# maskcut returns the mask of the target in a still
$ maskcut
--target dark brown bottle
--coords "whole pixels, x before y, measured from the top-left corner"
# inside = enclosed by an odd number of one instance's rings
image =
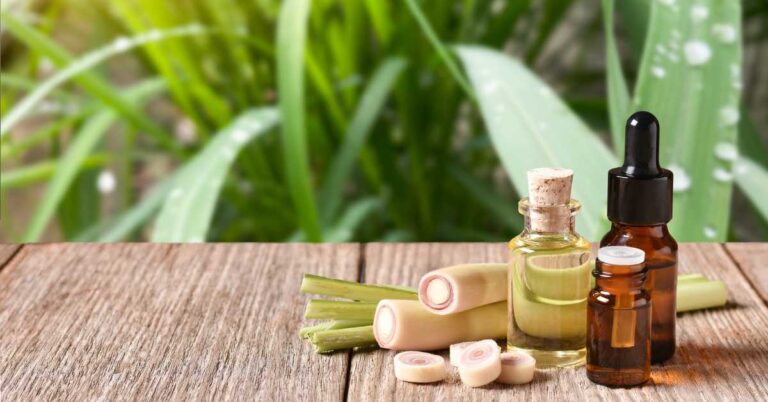
[[[650,342],[652,301],[643,286],[646,276],[647,269],[644,263],[644,254],[642,250],[630,247],[610,246],[599,249],[594,272],[595,286],[589,294],[587,306],[587,376],[592,382],[613,387],[630,387],[645,383],[650,377],[651,344]]]
[[[648,272],[645,288],[650,295],[652,302],[651,363],[660,363],[672,357],[675,351],[676,290],[677,282],[677,244],[666,226],[672,218],[672,200],[673,176],[671,171],[661,168],[658,158],[659,146],[659,123],[651,113],[641,111],[633,114],[627,121],[625,139],[625,158],[623,166],[609,170],[608,186],[608,217],[612,223],[611,229],[600,242],[600,246],[629,246],[644,250]]]

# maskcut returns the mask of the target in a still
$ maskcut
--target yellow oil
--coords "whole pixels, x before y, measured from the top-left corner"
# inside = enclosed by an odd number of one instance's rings
[[[522,350],[532,355],[537,360],[537,367],[568,367],[584,364],[586,353],[586,303],[591,284],[591,272],[594,264],[590,261],[590,243],[575,233],[555,235],[523,233],[510,241],[509,246],[510,251],[508,309],[508,329],[507,344],[508,350]]]

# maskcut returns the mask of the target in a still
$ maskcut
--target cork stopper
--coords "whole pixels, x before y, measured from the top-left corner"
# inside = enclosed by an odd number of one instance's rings
[[[529,214],[531,229],[538,232],[562,232],[567,230],[570,222],[570,212],[568,205],[571,198],[573,171],[569,169],[555,168],[538,168],[527,171],[530,210]]]

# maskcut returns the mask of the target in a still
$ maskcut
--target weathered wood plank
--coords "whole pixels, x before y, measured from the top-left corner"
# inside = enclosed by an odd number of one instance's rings
[[[0,244],[0,271],[5,266],[7,262],[11,259],[20,247],[22,247],[21,245],[7,244]]]
[[[729,253],[734,259],[741,270],[766,303],[768,303],[768,243],[730,243],[725,245]]]
[[[58,399],[62,400],[125,399],[160,400],[216,399],[286,400],[343,399],[349,354],[317,356],[296,336],[306,298],[297,292],[302,271],[350,279],[357,279],[360,245],[275,245],[271,244],[165,245],[137,244],[96,245],[55,244],[26,246],[0,276],[0,400]]]
[[[681,273],[697,272],[724,280],[729,290],[730,307],[680,315],[678,322],[678,352],[670,362],[653,368],[652,382],[640,388],[615,390],[593,384],[585,377],[584,368],[538,371],[533,383],[521,386],[492,385],[477,389],[471,389],[462,385],[456,376],[439,385],[418,385],[400,382],[394,378],[392,363],[393,351],[362,352],[353,354],[350,372],[349,400],[496,400],[512,398],[522,400],[698,400],[761,400],[768,394],[768,338],[764,335],[768,324],[768,311],[720,245],[705,245],[681,245],[680,268]],[[366,247],[365,282],[415,285],[422,274],[434,268],[455,263],[505,261],[507,252],[504,244],[373,244]]]

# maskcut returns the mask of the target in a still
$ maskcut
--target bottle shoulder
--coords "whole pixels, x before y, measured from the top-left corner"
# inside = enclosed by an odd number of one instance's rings
[[[554,251],[561,250],[565,252],[571,252],[575,250],[591,251],[591,245],[589,241],[576,233],[573,233],[566,236],[558,235],[541,235],[521,234],[515,237],[508,242],[508,248],[513,251],[526,252],[549,251]]]
[[[646,259],[655,259],[659,258],[670,259],[676,259],[678,245],[676,241],[669,232],[666,225],[648,226],[627,226],[614,224],[609,232],[604,235],[600,242],[600,247],[611,246],[626,246],[638,248],[646,252]]]

